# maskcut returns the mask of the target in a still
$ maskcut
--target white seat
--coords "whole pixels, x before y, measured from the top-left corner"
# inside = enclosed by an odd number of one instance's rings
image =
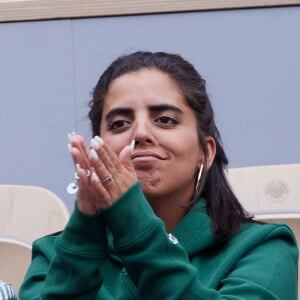
[[[26,272],[31,261],[31,245],[21,241],[12,238],[4,237],[0,237],[0,279],[8,283],[12,284],[14,290],[17,295],[20,287],[20,286],[23,281]]]
[[[293,231],[297,240],[299,246],[300,244],[300,213],[275,213],[271,214],[259,214],[255,215],[255,219],[261,221],[269,223],[283,223],[288,225]]]
[[[228,179],[236,195],[246,210],[254,214],[254,219],[269,223],[283,223],[288,225],[293,230],[299,247],[300,243],[300,164],[291,164],[289,165],[279,165],[261,166],[238,168],[233,168],[228,170]],[[300,279],[298,282],[298,290],[300,293]],[[300,267],[300,262],[298,262],[298,270]]]
[[[237,168],[232,168],[228,170],[228,179],[235,193],[240,201],[247,210],[255,214],[272,213],[288,213],[293,212],[300,213],[300,205],[299,201],[300,197],[300,164],[290,164],[288,165],[277,165],[261,166]]]
[[[0,234],[12,236],[31,244],[35,239],[64,229],[70,215],[65,203],[56,195],[52,192],[44,188],[32,186],[18,185],[0,185]]]

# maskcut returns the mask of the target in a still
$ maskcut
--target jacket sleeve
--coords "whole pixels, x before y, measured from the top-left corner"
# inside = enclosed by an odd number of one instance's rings
[[[196,268],[192,265],[186,251],[175,238],[166,233],[163,222],[157,218],[145,198],[139,186],[135,185],[120,199],[103,212],[106,221],[113,235],[115,250],[122,260],[129,276],[138,290],[139,299],[180,299],[219,300],[223,299],[246,300],[265,299],[296,300],[297,280],[297,248],[292,238],[286,240],[279,238],[270,239],[271,242],[262,242],[260,246],[253,249],[242,256],[238,263],[232,265],[227,277],[222,281],[218,287],[208,288],[209,283],[201,281],[199,274],[207,271]],[[253,272],[248,272],[250,267]],[[280,261],[281,257],[285,262]]]
[[[50,236],[39,239],[33,243],[32,262],[27,272],[19,293],[20,300],[47,299],[94,299],[102,283],[102,278],[100,272],[100,268],[107,255],[106,226],[102,215],[90,216],[80,213],[76,207],[64,231],[59,236]]]

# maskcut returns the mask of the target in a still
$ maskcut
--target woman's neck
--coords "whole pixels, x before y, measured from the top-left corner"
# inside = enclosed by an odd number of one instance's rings
[[[168,233],[172,232],[175,228],[181,221],[188,212],[188,205],[190,200],[192,196],[192,191],[188,191],[185,193],[176,193],[175,195],[171,195],[158,197],[157,196],[153,197],[147,197],[147,198],[155,213],[165,224],[165,228]]]

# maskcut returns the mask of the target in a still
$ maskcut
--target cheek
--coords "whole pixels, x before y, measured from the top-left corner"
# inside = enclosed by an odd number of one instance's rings
[[[200,148],[198,138],[196,135],[187,133],[180,136],[177,136],[177,138],[173,140],[173,144],[174,150],[176,147],[178,155],[184,156],[190,158],[195,157],[193,156],[198,156],[200,152],[202,152]]]
[[[179,156],[181,160],[184,165],[186,165],[186,167],[190,167],[196,165],[197,165],[199,154],[198,148],[194,146],[196,145],[190,145],[189,147],[187,146],[182,146],[180,150],[179,152],[178,150],[178,158]]]

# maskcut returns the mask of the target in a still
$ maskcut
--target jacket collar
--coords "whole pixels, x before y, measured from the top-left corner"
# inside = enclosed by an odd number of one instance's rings
[[[211,228],[211,223],[210,219],[207,214],[206,206],[206,202],[204,199],[200,199],[182,220],[172,232],[172,233],[178,240],[180,244],[184,247],[188,254],[190,256],[202,250],[206,249],[215,245],[220,242],[215,239]],[[122,261],[114,253],[113,240],[112,236],[109,231],[108,236],[108,240],[110,251],[110,256],[120,262]]]
[[[200,199],[195,205],[188,213],[173,231],[172,234],[177,238],[179,242],[186,250],[189,256],[190,256],[204,249],[206,249],[218,243],[213,234],[211,227],[211,223],[210,219],[207,214],[206,206],[206,202],[204,199]]]

